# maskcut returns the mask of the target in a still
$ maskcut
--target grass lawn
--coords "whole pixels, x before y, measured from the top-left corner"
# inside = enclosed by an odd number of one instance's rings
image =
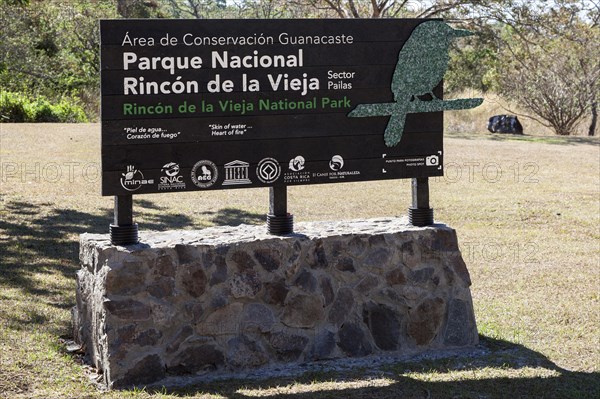
[[[403,362],[374,369],[358,369],[347,372],[312,372],[296,378],[255,381],[223,381],[177,391],[137,391],[101,393],[90,381],[91,371],[67,351],[64,342],[70,338],[70,311],[75,299],[75,273],[78,268],[78,235],[84,232],[106,233],[111,219],[112,198],[99,196],[99,124],[70,125],[0,124],[0,398],[147,398],[193,397],[208,398],[248,398],[252,397],[309,398],[547,397],[566,398],[600,397],[600,142],[596,138],[544,136],[514,136],[450,134],[445,141],[446,177],[431,179],[431,200],[436,219],[455,228],[473,283],[472,290],[483,355],[416,362]],[[268,204],[268,189],[249,189],[233,191],[136,196],[134,211],[141,230],[194,229],[217,224],[263,223]],[[394,181],[297,187],[289,188],[289,208],[297,221],[365,218],[404,215],[410,202],[410,181]]]

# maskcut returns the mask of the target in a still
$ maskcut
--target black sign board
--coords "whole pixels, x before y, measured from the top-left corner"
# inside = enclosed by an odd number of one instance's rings
[[[442,176],[443,112],[407,113],[399,142],[391,144],[383,139],[390,116],[353,117],[350,112],[365,104],[390,104],[396,100],[391,86],[399,58],[399,53],[415,28],[426,20],[106,20],[101,22],[102,152],[102,195],[117,195],[346,182],[436,176]],[[443,84],[439,82],[429,95],[441,98]],[[424,69],[428,60],[421,60]]]

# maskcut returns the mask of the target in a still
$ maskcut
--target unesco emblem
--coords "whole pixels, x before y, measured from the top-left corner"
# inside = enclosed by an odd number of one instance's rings
[[[281,172],[281,168],[277,160],[270,158],[265,158],[259,162],[256,170],[259,180],[264,183],[269,184],[275,182],[280,176]]]

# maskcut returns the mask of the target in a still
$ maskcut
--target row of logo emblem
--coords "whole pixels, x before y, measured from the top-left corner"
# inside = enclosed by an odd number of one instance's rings
[[[194,185],[200,188],[207,188],[213,186],[217,181],[219,174],[218,166],[210,160],[201,160],[194,164],[191,171],[191,179]],[[158,190],[182,190],[186,188],[186,184],[180,172],[180,165],[171,161],[160,169],[163,174],[158,180]],[[240,160],[236,160],[224,165],[225,177],[222,185],[226,186],[233,185],[245,185],[253,183],[249,178],[249,163]],[[145,179],[143,173],[130,164],[120,178],[121,186],[128,191],[136,191],[145,185],[154,185],[155,179]],[[273,158],[263,158],[256,167],[256,175],[261,182],[268,184],[278,181],[282,171],[279,162]],[[306,161],[304,157],[299,155],[289,161],[289,171],[298,172],[304,170]],[[344,167],[344,159],[339,155],[334,155],[329,163],[330,169],[337,172]]]

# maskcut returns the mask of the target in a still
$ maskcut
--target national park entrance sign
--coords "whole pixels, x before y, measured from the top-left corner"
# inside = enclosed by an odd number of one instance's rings
[[[448,46],[453,39],[470,33],[451,28],[441,20],[101,20],[102,158],[102,195],[115,195],[115,222],[111,227],[111,239],[118,244],[137,242],[137,228],[132,219],[132,195],[137,194],[265,187],[271,187],[271,206],[268,218],[269,230],[276,235],[292,232],[292,220],[286,205],[286,186],[297,185],[413,178],[413,205],[408,214],[415,225],[432,224],[434,214],[429,207],[427,177],[443,175],[443,110],[474,108],[482,99],[443,100],[442,80],[448,64]]]

